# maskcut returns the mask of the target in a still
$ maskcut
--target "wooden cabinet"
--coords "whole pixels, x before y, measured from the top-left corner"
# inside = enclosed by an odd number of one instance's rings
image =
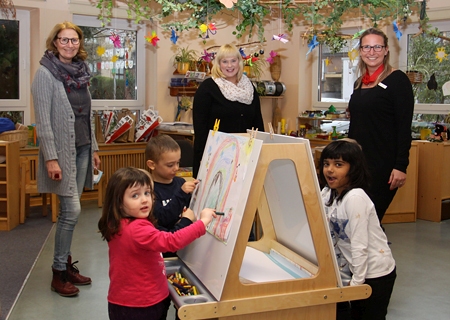
[[[412,141],[409,157],[409,164],[407,170],[407,179],[405,185],[398,190],[393,200],[388,208],[382,221],[383,224],[387,223],[408,222],[415,222],[417,217],[417,197],[418,187],[419,161],[419,148],[417,142]]]
[[[0,156],[5,156],[5,162],[0,163],[0,230],[11,230],[19,224],[19,175],[19,141],[0,141]]]
[[[418,195],[418,201],[417,218],[437,222],[446,219],[450,219],[450,209],[448,205],[448,201],[442,201],[450,199],[450,142],[439,142],[419,141],[419,172]]]

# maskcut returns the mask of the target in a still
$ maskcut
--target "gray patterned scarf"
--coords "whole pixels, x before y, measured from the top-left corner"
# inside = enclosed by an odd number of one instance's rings
[[[78,89],[86,87],[89,83],[91,76],[89,69],[85,62],[80,60],[81,61],[74,60],[69,64],[64,63],[57,58],[52,51],[47,50],[44,55],[40,61],[40,64],[44,66],[52,73],[55,78],[63,83],[68,92],[70,92],[70,87]]]

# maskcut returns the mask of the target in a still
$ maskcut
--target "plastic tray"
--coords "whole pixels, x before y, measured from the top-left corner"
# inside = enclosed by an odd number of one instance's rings
[[[184,296],[180,296],[175,290],[169,282],[169,290],[171,298],[175,306],[178,308],[186,304],[194,304],[210,302],[217,301],[213,296],[200,281],[192,272],[182,261],[177,258],[166,258],[165,263],[167,276],[168,275],[179,272],[188,280],[190,284],[195,285],[199,293],[198,295]]]

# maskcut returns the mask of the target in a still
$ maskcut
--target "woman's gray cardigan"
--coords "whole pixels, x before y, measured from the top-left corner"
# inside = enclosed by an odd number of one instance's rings
[[[73,192],[77,192],[76,175],[76,165],[75,128],[74,130],[75,117],[65,89],[63,83],[55,78],[46,67],[40,66],[35,75],[31,89],[33,98],[36,122],[36,128],[39,141],[39,158],[37,176],[37,183],[38,191],[42,193],[53,193],[63,196],[73,196]],[[95,136],[94,129],[91,124],[91,158],[85,183],[85,187],[93,188],[93,152],[98,150],[98,145]],[[49,160],[57,160],[62,172],[62,180],[55,181],[48,177],[46,162]]]

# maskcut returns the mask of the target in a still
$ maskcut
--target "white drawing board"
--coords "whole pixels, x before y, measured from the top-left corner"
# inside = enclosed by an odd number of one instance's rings
[[[178,251],[178,256],[190,269],[208,289],[215,298],[220,300],[224,284],[239,231],[246,203],[263,141],[253,138],[250,144],[250,135],[236,135],[210,131],[202,159],[197,179],[201,180],[192,198],[191,207],[197,215],[204,208],[209,207],[226,214],[210,224],[209,233],[195,241],[183,249]]]

